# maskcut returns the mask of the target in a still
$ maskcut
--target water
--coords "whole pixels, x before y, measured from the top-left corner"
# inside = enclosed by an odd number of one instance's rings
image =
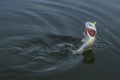
[[[3,80],[31,80],[89,80],[87,79],[96,80],[107,80],[107,79],[111,80],[120,79],[120,68],[119,70],[120,64],[120,49],[119,51],[120,43],[120,37],[119,30],[120,22],[119,24],[120,8],[120,0],[106,0],[102,1],[98,0],[45,0],[0,0],[0,79]],[[84,29],[84,23],[87,21],[97,21],[97,38],[95,43],[91,51],[87,52],[82,55],[72,55],[68,49],[75,49],[80,45],[80,40],[83,36],[82,33]]]

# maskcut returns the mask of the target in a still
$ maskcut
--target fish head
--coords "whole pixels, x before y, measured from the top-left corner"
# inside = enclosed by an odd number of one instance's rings
[[[90,23],[92,22],[86,22],[85,25],[85,29],[83,33],[85,37],[91,38],[95,38],[97,32],[96,29],[96,25],[95,27],[96,23],[97,22]]]

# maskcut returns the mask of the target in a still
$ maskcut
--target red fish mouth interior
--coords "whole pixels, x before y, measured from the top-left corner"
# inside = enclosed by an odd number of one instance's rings
[[[96,32],[94,29],[88,28],[85,30],[85,34],[87,34],[88,31],[88,34],[92,37],[94,37]]]

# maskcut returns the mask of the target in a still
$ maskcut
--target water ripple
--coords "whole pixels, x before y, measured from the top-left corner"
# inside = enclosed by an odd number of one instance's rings
[[[108,52],[104,50],[114,49],[112,50],[117,52],[119,52],[119,43],[119,36],[118,32],[119,32],[118,26],[120,25],[119,22],[118,18],[119,14],[118,11],[120,10],[118,6],[119,5],[117,2],[113,4],[111,4],[115,1],[109,1],[109,4],[104,3],[104,1],[86,0],[58,0],[60,1],[54,0],[21,0],[19,1],[11,0],[9,1],[4,1],[0,4],[0,8],[1,12],[0,13],[0,17],[1,21],[0,22],[1,26],[0,31],[0,69],[1,67],[0,71],[1,73],[4,69],[7,74],[7,70],[8,70],[12,71],[6,75],[9,76],[13,75],[14,76],[17,71],[24,74],[24,76],[29,76],[38,73],[41,75],[50,73],[58,71],[63,71],[72,67],[79,63],[79,64],[83,61],[83,56],[75,56],[70,54],[70,49],[74,49],[78,48],[81,39],[83,35],[82,34],[84,27],[84,23],[87,21],[97,21],[97,38],[92,50],[96,50],[95,51],[96,54],[98,49],[99,51]],[[84,54],[84,61],[88,61],[90,60],[92,55],[92,57],[93,63],[95,59],[91,51],[90,55],[85,60],[86,54]],[[114,14],[113,16],[113,12],[115,12]],[[105,0],[106,3],[107,0]],[[113,7],[110,6],[112,5]],[[15,74],[10,74],[13,73]]]

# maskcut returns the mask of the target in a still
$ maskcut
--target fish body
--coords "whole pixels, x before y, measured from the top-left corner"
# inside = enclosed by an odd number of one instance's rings
[[[73,53],[77,53],[80,54],[84,51],[90,49],[91,49],[92,45],[93,46],[96,36],[97,33],[95,23],[96,25],[96,22],[92,23],[90,22],[86,22],[85,25],[85,29],[83,33],[84,37],[81,41],[82,45],[78,48],[80,49],[78,49]]]

